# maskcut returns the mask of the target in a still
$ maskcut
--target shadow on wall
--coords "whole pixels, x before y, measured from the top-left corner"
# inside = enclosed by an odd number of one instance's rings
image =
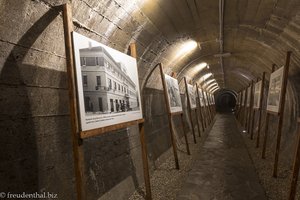
[[[142,169],[139,134],[137,126],[134,126],[127,129],[108,133],[104,135],[84,140],[85,167],[87,165],[85,172],[87,179],[86,192],[87,190],[87,199],[109,199],[128,199],[134,190],[138,189],[139,185],[143,183],[143,179],[142,170],[137,170],[137,169]],[[141,196],[146,196],[140,190]]]
[[[56,193],[60,199],[75,199],[74,192],[75,188],[72,182],[74,172],[71,150],[69,119],[67,115],[69,111],[66,105],[68,98],[68,94],[66,89],[66,76],[64,72],[59,72],[54,70],[44,69],[38,66],[23,64],[23,59],[28,53],[31,47],[50,23],[59,15],[60,7],[50,9],[37,21],[30,28],[15,45],[6,59],[0,75],[0,144],[1,148],[0,157],[0,184],[1,192],[21,193],[44,192],[42,191]],[[2,42],[2,49],[10,49],[11,43]],[[54,103],[57,107],[53,110]],[[54,98],[55,102],[50,99]],[[53,88],[51,84],[55,85]]]

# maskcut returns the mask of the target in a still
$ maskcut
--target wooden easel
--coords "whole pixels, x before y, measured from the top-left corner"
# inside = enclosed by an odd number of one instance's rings
[[[186,78],[186,77],[183,78],[184,82],[186,91],[187,99],[188,110],[191,123],[192,128],[192,132],[195,145],[197,143],[196,139],[194,126],[192,116],[192,110],[190,102],[190,99],[188,91],[188,84]]]
[[[256,148],[258,148],[259,147],[260,137],[261,124],[262,114],[262,108],[264,93],[265,82],[265,78],[266,72],[263,72],[262,78],[261,82],[262,80],[260,95],[259,104],[259,108],[254,108],[254,111],[253,118],[251,134],[253,137],[254,133],[254,126],[255,116],[256,110],[259,112],[258,117],[258,128],[257,133]]]
[[[265,132],[263,144],[262,153],[262,159],[265,159],[266,149],[268,137],[269,127],[270,113],[268,112],[266,112],[266,117],[265,122],[266,120],[265,124],[266,122],[265,128]],[[275,71],[276,67],[275,63],[274,65],[273,63],[271,73],[273,73]]]
[[[75,69],[73,52],[74,50],[72,40],[73,25],[71,4],[69,3],[63,5],[63,15],[64,29],[65,41],[66,55],[67,65],[68,83],[69,91],[70,109],[71,129],[72,133],[73,149],[75,172],[76,181],[77,199],[80,200],[85,200],[86,198],[84,174],[84,166],[83,139],[107,133],[107,132],[121,129],[126,128],[133,125],[139,125],[140,138],[142,151],[142,156],[144,177],[146,190],[146,200],[151,200],[152,199],[150,183],[150,179],[148,165],[147,150],[145,141],[144,124],[144,119],[140,119],[116,125],[110,126],[105,127],[88,131],[80,131],[79,126],[79,113],[77,105],[77,93],[76,88]],[[131,46],[131,55],[136,56],[135,46],[133,43]]]
[[[250,135],[251,127],[251,122],[253,111],[252,113],[253,109],[253,98],[254,94],[253,93],[254,81],[252,80],[250,92],[250,99],[249,106],[248,123],[247,132],[249,133],[251,141],[253,139],[253,135],[251,133]]]
[[[166,104],[166,108],[168,113],[168,119],[170,131],[171,139],[172,143],[173,151],[175,162],[176,169],[179,169],[179,163],[178,159],[176,143],[174,133],[173,125],[172,120],[172,116],[179,115],[181,116],[181,121],[182,123],[184,136],[186,144],[187,154],[190,155],[190,152],[189,145],[186,133],[184,129],[183,112],[171,113],[170,106],[170,104],[167,92],[167,88],[164,74],[163,69],[163,67],[161,63],[160,63],[156,66],[159,66],[161,76],[162,84],[163,84],[164,96]]]
[[[204,118],[201,106],[201,101],[199,93],[199,88],[197,83],[196,82],[196,87],[198,100],[198,104],[200,115],[200,119],[202,127],[202,131],[204,132],[205,130],[203,118]]]
[[[282,88],[281,92],[279,112],[277,113],[272,112],[270,111],[266,111],[268,112],[266,122],[267,123],[266,126],[265,139],[264,144],[263,153],[262,157],[265,158],[266,144],[267,133],[268,131],[269,118],[271,114],[277,116],[279,116],[279,119],[277,131],[277,139],[275,152],[275,156],[273,172],[273,177],[277,177],[278,165],[280,149],[281,137],[283,125],[284,109],[285,105],[286,87],[287,89],[288,77],[289,68],[291,53],[293,52],[288,51],[286,55],[286,62],[284,67],[283,78]]]
[[[289,200],[295,200],[295,198],[297,191],[297,183],[299,175],[300,161],[300,118],[298,118],[298,137],[295,155],[293,167],[293,173],[291,179],[291,186],[289,194]]]

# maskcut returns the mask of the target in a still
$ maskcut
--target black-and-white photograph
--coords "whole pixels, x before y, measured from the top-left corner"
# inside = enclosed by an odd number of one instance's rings
[[[138,78],[137,66],[136,59],[77,33],[73,31],[73,37],[78,93],[81,124],[81,130],[89,130],[108,126],[135,120],[142,118],[141,102]]]
[[[195,91],[193,85],[188,84],[188,91],[190,102],[191,108],[194,109],[196,108],[196,100]]]
[[[180,112],[182,111],[182,106],[180,94],[178,82],[178,80],[170,76],[165,74],[166,87],[169,101],[170,103],[170,109],[171,113]]]
[[[203,107],[205,106],[204,100],[203,93],[201,88],[198,88],[199,95],[200,101],[200,106]]]
[[[270,111],[278,113],[279,111],[280,104],[281,98],[281,93],[283,77],[283,72],[284,67],[281,67],[281,68],[271,74],[269,87],[269,91],[267,103],[267,110]]]
[[[255,84],[254,93],[254,99],[253,108],[255,109],[259,109],[260,107],[261,90],[263,88],[261,88],[262,86],[262,81],[260,81]]]

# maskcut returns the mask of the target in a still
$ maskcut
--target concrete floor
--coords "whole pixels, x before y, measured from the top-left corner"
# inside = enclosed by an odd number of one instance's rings
[[[253,164],[242,138],[242,137],[238,131],[237,124],[233,115],[225,114],[218,114],[216,117],[216,121],[207,139],[204,144],[203,148],[195,162],[193,167],[184,183],[181,191],[177,193],[177,199],[180,200],[250,200],[262,200],[267,199],[265,192],[260,183]]]

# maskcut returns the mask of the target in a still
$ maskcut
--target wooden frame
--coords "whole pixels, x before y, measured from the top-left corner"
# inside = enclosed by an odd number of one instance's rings
[[[258,148],[259,147],[260,139],[261,126],[262,120],[262,109],[263,111],[262,106],[264,97],[264,93],[265,81],[266,72],[263,72],[262,81],[261,79],[262,83],[261,88],[261,92],[259,102],[260,100],[260,105],[258,109],[259,114],[258,119],[258,128],[257,133],[256,148]]]
[[[84,167],[83,142],[83,138],[93,137],[94,136],[103,134],[108,131],[118,130],[119,129],[134,125],[139,125],[140,137],[142,152],[142,156],[144,177],[146,190],[146,200],[151,200],[152,199],[150,183],[150,179],[148,165],[147,150],[145,141],[144,126],[144,120],[142,119],[123,123],[89,131],[84,131],[80,133],[79,126],[79,114],[77,104],[77,92],[75,87],[76,83],[75,78],[75,69],[73,51],[74,50],[72,40],[73,25],[72,14],[72,8],[71,3],[63,4],[63,20],[64,26],[65,44],[67,65],[68,83],[69,91],[70,109],[71,129],[72,133],[73,149],[76,182],[77,198],[78,200],[82,200],[86,199],[84,175]],[[135,45],[131,43],[131,55],[136,57]]]
[[[187,101],[189,115],[191,123],[192,128],[192,132],[195,145],[197,142],[195,134],[194,126],[192,116],[192,109],[190,103],[190,99],[188,89],[188,84],[186,78],[187,77],[182,78],[184,79],[185,89],[186,89]]]
[[[165,78],[163,71],[163,67],[161,63],[160,63],[156,66],[159,66],[160,73],[163,86],[165,100],[167,112],[168,112],[168,118],[170,133],[173,150],[174,157],[175,161],[175,165],[176,169],[179,169],[179,164],[177,152],[177,148],[175,139],[173,126],[172,119],[172,115],[170,108],[170,104],[167,92],[167,88]],[[185,130],[183,129],[186,145],[187,151],[190,156],[190,154],[189,146]],[[182,118],[183,118],[182,113],[183,112],[180,112],[176,113],[172,113],[175,114],[180,114]],[[183,119],[182,119],[182,123],[184,124],[183,121]],[[184,129],[184,125],[183,125],[183,126]]]
[[[290,62],[291,56],[292,51],[288,51],[286,54],[286,61],[284,67],[282,86],[282,89],[280,95],[280,99],[281,99],[279,107],[279,113],[267,112],[266,122],[266,126],[265,137],[262,155],[262,158],[265,158],[266,147],[268,132],[269,117],[273,114],[273,115],[278,116],[279,114],[279,120],[277,130],[276,147],[275,151],[275,155],[273,171],[273,177],[277,177],[278,166],[280,149],[281,141],[281,137],[283,125],[283,121],[285,105],[285,99],[287,86],[288,80],[288,75]],[[273,65],[272,70],[273,72],[275,69],[275,65]]]
[[[291,179],[291,185],[289,195],[289,200],[295,200],[295,198],[297,191],[297,183],[299,175],[300,161],[300,118],[298,118],[298,134],[296,150],[295,155],[293,167],[293,173]]]
[[[266,112],[266,118],[265,122],[266,120],[265,132],[263,144],[262,155],[262,159],[265,159],[266,157],[265,158],[267,142],[268,138],[269,126],[270,113],[268,112]],[[276,65],[274,64],[272,65],[272,69],[271,73],[273,73],[275,71]]]
[[[205,130],[203,118],[204,118],[202,111],[201,105],[201,101],[199,93],[199,88],[197,83],[196,82],[196,87],[198,100],[198,104],[200,115],[200,119],[202,127],[202,131],[204,132]]]
[[[248,121],[247,125],[248,123],[247,132],[249,133],[250,137],[251,141],[253,139],[253,135],[251,133],[250,135],[251,129],[251,122],[253,111],[253,92],[254,82],[253,79],[251,84],[250,91],[250,95],[249,99],[250,98],[248,115]]]

